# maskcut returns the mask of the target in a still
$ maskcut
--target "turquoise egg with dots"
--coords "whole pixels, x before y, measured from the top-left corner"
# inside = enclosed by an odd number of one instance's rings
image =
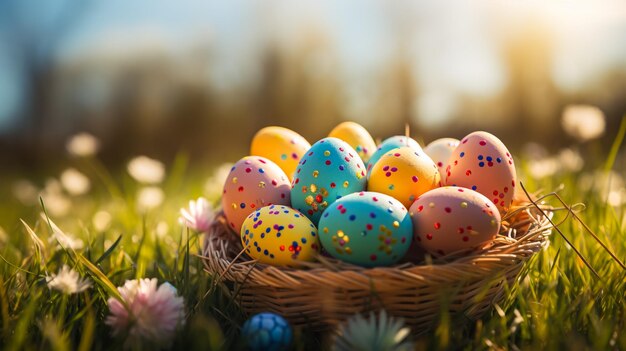
[[[366,170],[363,162],[356,151],[347,143],[337,138],[329,137],[320,140],[314,144],[302,158],[297,168],[292,182],[291,197],[291,206],[306,215],[314,224],[318,223],[322,213],[337,200],[349,194],[365,190],[366,186]]]
[[[293,334],[291,327],[287,321],[282,316],[272,313],[267,312],[254,315],[245,322],[242,329],[242,339],[246,340],[248,349],[255,351],[259,350],[277,351],[288,350],[292,344]]]
[[[389,151],[393,149],[404,147],[409,147],[415,150],[416,152],[421,153],[422,149],[418,142],[411,138],[407,136],[402,136],[398,135],[387,138],[383,141],[372,155],[369,160],[367,164],[367,171],[369,172],[379,159]]]
[[[322,214],[319,224],[319,235],[322,246],[332,256],[343,261],[365,267],[386,266],[391,265],[401,260],[407,252],[411,244],[412,238],[412,222],[405,206],[393,197],[381,193],[365,191],[348,195],[338,200]]]

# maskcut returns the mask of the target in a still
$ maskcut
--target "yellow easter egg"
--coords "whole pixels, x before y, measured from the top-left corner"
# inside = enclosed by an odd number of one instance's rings
[[[257,132],[252,140],[250,151],[250,155],[261,156],[266,158],[277,164],[285,173],[291,182],[294,173],[302,156],[306,153],[311,146],[309,142],[303,137],[297,133],[289,129],[276,126],[270,126],[262,129]]]
[[[377,147],[375,142],[367,130],[359,124],[354,122],[348,121],[339,124],[332,130],[328,136],[340,139],[344,141],[355,149],[363,162],[367,163],[372,154],[376,151]]]
[[[278,266],[296,266],[301,262],[314,260],[320,248],[318,235],[316,227],[305,215],[290,207],[281,205],[271,205],[259,209],[248,216],[241,227],[241,240],[246,253],[260,262]]]
[[[440,176],[437,166],[424,152],[419,152],[412,148],[408,147],[402,147],[391,150],[381,157],[379,161],[373,166],[368,183],[368,191],[380,192],[392,196],[401,202],[405,207],[409,208],[416,199],[424,193],[441,185]]]

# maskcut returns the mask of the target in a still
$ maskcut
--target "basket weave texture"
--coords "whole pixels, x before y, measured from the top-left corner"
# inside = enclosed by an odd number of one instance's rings
[[[548,219],[542,216],[538,210],[528,203],[517,203],[505,218],[500,234],[493,243],[486,247],[417,263],[407,262],[389,267],[364,268],[321,256],[317,260],[299,268],[277,267],[259,263],[249,258],[243,251],[240,239],[226,224],[221,213],[205,237],[203,255],[206,270],[216,278],[246,313],[273,312],[282,315],[295,326],[306,326],[312,330],[319,331],[334,327],[354,314],[384,309],[392,316],[400,317],[417,333],[428,331],[435,324],[443,309],[450,312],[455,321],[475,320],[504,298],[507,287],[511,287],[516,279],[521,279],[523,265],[546,244],[552,227]]]

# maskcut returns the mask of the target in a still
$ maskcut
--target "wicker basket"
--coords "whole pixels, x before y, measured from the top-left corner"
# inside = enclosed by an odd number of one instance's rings
[[[295,326],[305,325],[312,330],[320,331],[336,325],[354,314],[383,308],[391,315],[403,318],[415,333],[427,331],[437,320],[443,308],[448,310],[456,321],[467,318],[476,319],[505,297],[506,286],[511,286],[530,257],[544,246],[551,231],[551,224],[532,204],[515,204],[503,222],[503,229],[494,242],[488,247],[452,256],[434,258],[432,262],[415,264],[408,262],[391,267],[363,268],[332,259],[320,256],[317,262],[309,263],[304,269],[277,267],[258,263],[244,254],[239,236],[229,229],[221,214],[205,237],[203,257],[207,271],[223,284],[245,312],[250,314],[265,311],[281,314]]]

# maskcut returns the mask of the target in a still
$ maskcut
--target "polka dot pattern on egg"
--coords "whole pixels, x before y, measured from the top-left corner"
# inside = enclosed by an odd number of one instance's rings
[[[286,206],[278,205],[272,205],[260,209],[250,214],[243,223],[241,230],[241,241],[246,253],[260,262],[275,265],[296,265],[302,261],[310,261],[314,259],[320,249],[317,229],[309,219],[298,211]]]
[[[431,159],[422,152],[418,152],[411,148],[405,147],[393,149],[383,156],[380,159],[371,170],[368,185],[368,190],[383,193],[395,197],[407,208],[422,194],[440,185],[440,176],[437,167]]]
[[[440,174],[444,174],[446,169],[448,160],[453,152],[459,144],[461,142],[457,139],[451,138],[443,138],[432,141],[424,148],[424,152],[434,161],[438,168]],[[465,155],[460,155],[461,158]]]
[[[273,204],[290,205],[290,194],[291,190],[287,176],[275,163],[263,157],[255,156],[249,156],[241,159],[232,167],[224,185],[222,199],[222,207],[229,225],[235,232],[239,232],[243,222],[248,215],[261,207]]]
[[[445,185],[462,186],[479,192],[491,200],[502,213],[506,212],[512,202],[517,177],[513,159],[506,147],[498,138],[486,132],[474,132],[465,137],[451,155],[448,161],[443,181]]]
[[[307,140],[299,134],[289,129],[275,126],[270,126],[259,130],[252,139],[250,150],[250,154],[264,157],[272,161],[280,167],[285,173],[290,181],[301,158],[311,146]]]
[[[397,262],[405,255],[412,241],[411,221],[406,208],[397,200],[384,194],[372,192],[360,192],[348,195],[335,202],[331,207],[324,212],[319,225],[321,243],[328,253],[334,257],[357,265],[369,267],[390,265]]]
[[[369,172],[382,156],[386,154],[390,150],[403,147],[409,147],[413,149],[417,152],[424,152],[418,142],[411,138],[406,136],[394,136],[386,139],[380,144],[374,153],[370,158],[367,164],[367,168],[368,172]]]
[[[366,182],[366,172],[364,164],[353,148],[343,141],[336,138],[326,138],[316,142],[302,159],[297,169],[292,182],[291,197],[292,207],[303,213],[312,220],[314,224],[318,222],[322,212],[338,199],[348,194],[365,190]]]
[[[329,134],[329,137],[334,137],[344,141],[354,148],[365,164],[377,149],[375,142],[367,130],[362,126],[354,122],[343,122],[335,127]]]
[[[448,186],[429,191],[416,200],[409,210],[413,225],[414,237],[420,247],[433,254],[443,255],[464,249],[480,246],[493,239],[499,231],[501,222],[500,212],[490,200],[481,194],[466,188]]]

